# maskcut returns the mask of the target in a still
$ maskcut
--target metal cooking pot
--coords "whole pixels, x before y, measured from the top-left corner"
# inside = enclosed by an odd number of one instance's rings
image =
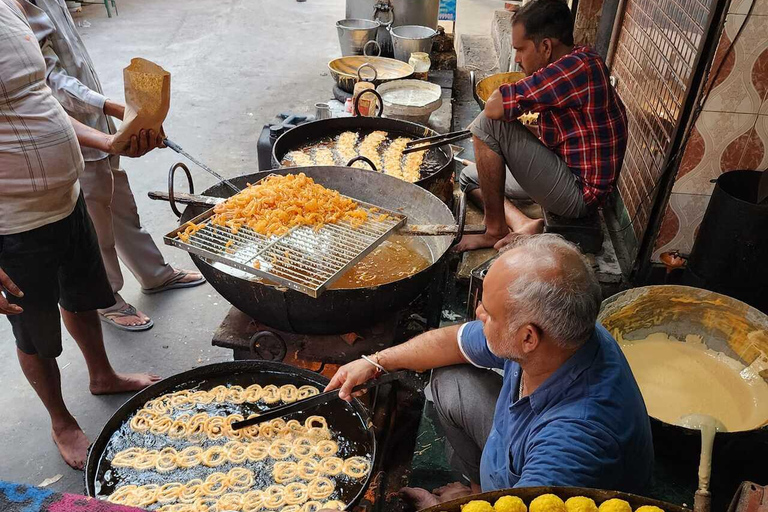
[[[492,93],[498,89],[502,85],[508,83],[514,83],[526,77],[524,72],[519,72],[497,73],[486,77],[477,82],[475,71],[470,71],[470,79],[472,87],[473,96],[482,110],[485,106],[486,102]]]
[[[246,387],[253,383],[282,385],[291,384],[299,386],[307,384],[323,389],[329,381],[326,377],[311,371],[276,362],[255,360],[218,363],[199,367],[167,378],[137,393],[122,405],[107,422],[90,448],[84,471],[86,491],[89,496],[95,497],[99,494],[110,494],[114,476],[106,457],[108,445],[111,438],[147,401],[180,389],[210,389],[220,384],[238,385]],[[375,465],[376,439],[370,424],[371,419],[367,410],[358,399],[350,403],[339,400],[324,405],[322,413],[326,418],[331,429],[342,434],[350,442],[343,445],[349,446],[350,454],[370,456]],[[365,492],[371,474],[364,481],[344,489],[346,483],[338,485],[349,508],[358,502]]]
[[[304,124],[291,129],[279,137],[273,147],[273,166],[280,166],[286,154],[309,143],[333,136],[345,131],[376,130],[384,130],[395,136],[407,136],[413,138],[419,138],[439,135],[434,130],[412,122],[388,118],[356,116],[352,117],[327,119]],[[416,185],[428,190],[448,205],[452,205],[453,199],[453,154],[449,147],[441,147],[431,151],[436,151],[430,155],[440,162],[440,167],[432,173],[415,182]]]
[[[341,89],[346,92],[353,93],[355,84],[358,80],[362,80],[361,73],[361,67],[365,65],[373,67],[375,74],[371,79],[365,78],[376,86],[389,81],[410,78],[415,71],[411,65],[392,58],[364,55],[355,55],[334,59],[328,63],[329,72]]]
[[[380,22],[367,19],[345,19],[337,21],[336,26],[340,44],[341,52],[343,56],[359,55],[363,54],[365,45],[370,41],[375,41],[380,24]]]
[[[378,42],[381,46],[383,55],[389,56],[393,55],[392,41],[389,32],[383,29],[386,26],[398,27],[404,25],[419,25],[437,29],[440,0],[346,0],[346,18],[363,18],[377,20],[382,23],[382,28],[378,32]]]
[[[226,265],[210,262],[194,254],[190,254],[192,260],[211,285],[229,302],[251,317],[275,329],[306,334],[341,334],[355,331],[404,308],[433,284],[442,269],[443,258],[454,241],[453,236],[426,236],[421,238],[430,252],[432,265],[422,271],[400,280],[370,288],[326,290],[318,300],[299,292],[261,283]],[[254,183],[270,174],[286,175],[302,172],[318,183],[348,196],[405,214],[412,224],[456,224],[453,213],[442,201],[419,186],[381,173],[346,167],[318,167],[276,169],[230,179],[234,185],[243,188],[249,183]],[[227,198],[234,194],[223,182],[202,192],[207,196]],[[206,211],[205,207],[187,206],[180,219],[181,224]]]
[[[655,332],[664,332],[682,340],[689,334],[700,335],[707,346],[747,365],[751,364],[761,353],[768,354],[768,316],[740,301],[711,291],[683,286],[662,285],[635,288],[616,294],[603,302],[598,321],[615,336],[619,334],[626,340],[641,339]],[[741,480],[768,481],[768,423],[755,430],[716,434],[713,455],[712,491],[714,496],[723,499],[732,496]],[[689,466],[684,470],[695,476],[700,453],[701,437],[699,432],[651,418],[656,456],[674,456],[675,462]]]
[[[395,58],[404,62],[408,62],[412,53],[416,52],[431,53],[432,43],[432,39],[438,34],[433,28],[416,25],[404,25],[388,29],[392,38]]]

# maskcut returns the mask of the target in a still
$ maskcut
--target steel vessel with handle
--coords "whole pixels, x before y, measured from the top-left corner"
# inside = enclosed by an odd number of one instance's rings
[[[279,167],[288,153],[307,145],[339,134],[346,131],[365,132],[380,130],[388,132],[390,138],[402,136],[417,139],[439,135],[436,131],[424,126],[406,121],[381,117],[383,108],[378,111],[378,117],[360,117],[332,118],[303,124],[291,129],[279,137],[273,147],[273,166]],[[422,177],[414,183],[427,190],[449,205],[453,203],[453,153],[449,146],[431,149],[427,157],[436,163],[435,170],[422,173]],[[384,105],[380,98],[379,104]]]
[[[391,314],[406,308],[412,301],[442,277],[444,257],[458,236],[420,236],[429,253],[430,266],[408,277],[370,288],[344,289],[327,289],[319,300],[294,290],[273,286],[251,279],[248,275],[222,264],[211,262],[195,254],[190,254],[193,261],[210,283],[222,296],[236,307],[256,320],[276,329],[305,334],[339,334],[351,332],[373,324]],[[413,224],[458,224],[452,212],[442,201],[419,186],[381,173],[346,167],[306,167],[278,169],[234,178],[229,180],[240,188],[256,182],[271,173],[283,175],[302,172],[323,186],[334,189],[345,195],[401,213]],[[227,185],[220,183],[202,192],[205,196],[228,197],[234,194]],[[183,224],[211,207],[187,206],[179,218]],[[188,172],[184,164],[176,164],[171,171],[181,168]],[[173,200],[170,207],[179,211]],[[463,221],[460,217],[459,225],[463,231]],[[172,187],[168,195],[175,197]]]
[[[84,471],[86,491],[89,496],[109,494],[114,486],[142,483],[125,479],[130,475],[117,475],[118,471],[110,466],[108,445],[114,434],[148,401],[164,394],[186,389],[208,390],[220,384],[246,387],[252,384],[272,384],[279,385],[292,384],[296,386],[312,385],[321,390],[328,384],[329,379],[312,371],[272,361],[251,360],[219,363],[203,366],[171,376],[141,391],[129,399],[112,415],[90,447]],[[339,400],[326,404],[320,409],[299,413],[298,419],[302,415],[321,414],[325,417],[331,430],[345,438],[345,445],[350,447],[350,455],[360,455],[376,461],[376,438],[372,428],[370,414],[360,401],[356,399],[349,403]],[[337,486],[348,507],[353,506],[364,495],[371,474],[364,479],[356,482],[338,482]]]

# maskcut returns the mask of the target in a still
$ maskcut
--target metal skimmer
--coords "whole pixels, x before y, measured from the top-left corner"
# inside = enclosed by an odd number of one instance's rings
[[[213,261],[217,261],[316,298],[348,270],[379,245],[395,230],[407,222],[406,216],[352,199],[368,213],[368,220],[359,227],[354,227],[348,221],[325,225],[319,230],[304,226],[294,228],[282,236],[265,237],[246,227],[241,227],[235,235],[228,227],[214,226],[208,220],[215,214],[212,208],[164,236],[164,240],[167,245],[175,246]],[[206,223],[206,227],[191,235],[187,243],[179,239],[178,234],[186,229],[189,223],[199,224]]]

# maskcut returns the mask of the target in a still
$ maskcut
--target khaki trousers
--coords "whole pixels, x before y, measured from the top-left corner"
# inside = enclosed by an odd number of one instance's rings
[[[119,293],[125,283],[120,266],[120,260],[131,272],[144,289],[160,286],[173,275],[173,269],[166,261],[151,236],[142,226],[126,172],[119,166],[119,157],[113,156],[97,161],[85,162],[85,169],[80,182],[90,216],[96,231],[103,260],[116,302],[110,310],[122,309],[126,304]]]

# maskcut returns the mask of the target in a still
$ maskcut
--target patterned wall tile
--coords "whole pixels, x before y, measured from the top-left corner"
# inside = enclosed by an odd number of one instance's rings
[[[710,194],[715,186],[709,181],[716,178],[724,171],[737,169],[747,154],[752,155],[757,145],[762,146],[760,138],[755,136],[754,132],[758,114],[745,114],[704,111],[700,116],[695,126],[700,138],[700,143],[693,139],[696,148],[703,145],[703,156],[696,158],[692,154],[689,160],[698,160],[698,164],[689,170],[685,165],[681,166],[685,173],[679,173],[672,192],[683,194]],[[689,164],[684,159],[683,164]],[[697,153],[702,154],[699,148]]]
[[[672,192],[668,206],[670,218],[677,219],[678,229],[665,234],[666,243],[657,244],[652,259],[657,262],[661,253],[672,250],[678,250],[684,253],[690,253],[694,242],[696,233],[709,203],[710,195],[682,194]],[[668,222],[674,223],[674,219]],[[662,241],[660,236],[658,240]]]
[[[759,110],[768,91],[768,16],[751,15],[747,20],[745,15],[737,14],[728,14],[727,19],[712,69],[718,75],[713,77],[715,83],[703,110],[727,112],[755,113]],[[736,40],[741,25],[745,26]],[[724,55],[727,61],[720,65]],[[736,39],[732,46],[731,42]]]
[[[754,2],[754,7],[752,11],[752,15],[768,15],[768,0],[732,0],[728,13],[745,14],[749,13],[749,8]]]
[[[758,162],[753,166],[748,166],[744,168],[759,170],[768,169],[768,115],[759,115],[755,127],[755,132],[760,144],[764,147],[762,159],[756,161]]]

